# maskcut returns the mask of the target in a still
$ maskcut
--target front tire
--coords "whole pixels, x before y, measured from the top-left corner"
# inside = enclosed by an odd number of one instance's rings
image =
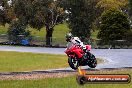
[[[79,63],[76,57],[72,58],[74,57],[69,57],[68,60],[69,66],[73,69],[75,70],[78,69],[79,65]]]

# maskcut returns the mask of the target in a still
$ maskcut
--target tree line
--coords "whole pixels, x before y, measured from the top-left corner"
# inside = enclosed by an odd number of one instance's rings
[[[29,36],[30,32],[26,30],[25,29],[29,26],[38,30],[39,30],[45,27],[46,31],[46,45],[51,46],[52,44],[52,35],[54,31],[54,27],[59,24],[65,22],[67,22],[68,26],[71,30],[71,33],[76,36],[80,37],[82,40],[90,38],[92,29],[93,30],[99,30],[98,37],[99,39],[104,40],[101,42],[108,43],[114,40],[131,39],[132,33],[130,28],[131,24],[132,10],[132,0],[1,0],[0,5],[0,23],[1,25],[5,25],[7,23],[10,25],[8,30],[9,38],[12,40],[16,41],[16,35],[22,35]]]

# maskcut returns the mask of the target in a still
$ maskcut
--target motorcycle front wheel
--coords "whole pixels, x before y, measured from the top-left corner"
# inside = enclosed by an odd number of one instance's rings
[[[73,69],[75,70],[78,69],[79,65],[79,62],[76,57],[72,58],[74,57],[69,57],[68,60],[69,66]]]

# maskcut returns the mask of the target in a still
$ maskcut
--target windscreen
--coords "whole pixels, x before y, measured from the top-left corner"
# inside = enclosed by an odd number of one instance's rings
[[[70,41],[67,45],[67,49],[71,49],[75,47],[75,44],[71,42]]]

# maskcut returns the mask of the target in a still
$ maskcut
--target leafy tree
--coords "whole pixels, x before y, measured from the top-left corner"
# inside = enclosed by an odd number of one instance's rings
[[[128,6],[128,0],[100,0],[97,4],[96,6],[102,8],[104,10],[108,10],[113,8],[116,9],[123,10],[124,6],[125,8],[127,4]]]
[[[63,17],[65,13],[64,12],[63,8],[60,6],[61,0],[12,0],[12,2],[9,6],[8,1],[9,0],[2,0],[1,4],[4,9],[5,10],[0,9],[0,24],[4,25],[4,24],[8,23],[12,25],[13,26],[11,23],[13,20],[19,20],[20,24],[24,24],[26,26],[30,25],[32,27],[39,30],[44,27],[46,27],[46,45],[52,45],[52,36],[54,29],[55,25],[56,25],[63,21]]]
[[[1,25],[5,25],[6,23],[10,24],[13,19],[15,18],[15,14],[13,9],[8,3],[7,4],[8,0],[2,0],[0,4],[1,9],[0,10],[0,23]]]
[[[19,35],[29,36],[28,35],[30,34],[29,31],[27,31],[25,30],[27,25],[25,23],[23,20],[19,20],[19,18],[17,18],[15,13],[14,10],[13,3],[9,3],[9,1],[7,0],[2,0],[1,4],[0,15],[0,24],[5,25],[7,22],[9,25],[9,26],[8,30],[9,28],[8,32],[9,40],[13,42],[17,42],[17,44],[20,40],[19,41],[20,37]]]
[[[132,0],[129,0],[129,7],[130,9],[129,10],[131,16],[132,14]]]
[[[61,1],[57,0],[58,1],[52,0],[15,0],[14,5],[15,12],[17,16],[20,20],[24,20],[25,23],[30,25],[30,26],[39,30],[44,27],[46,27],[46,45],[52,45],[52,36],[54,29],[55,25],[56,25],[60,22],[60,18],[62,18],[63,13],[64,14],[63,8],[61,8],[59,4],[60,4]],[[62,20],[64,19],[61,19],[61,21]]]
[[[87,37],[88,38],[90,37],[91,27],[93,21],[94,21],[96,17],[95,15],[98,11],[95,6],[98,0],[64,0],[63,5],[66,10],[68,13],[68,21],[69,27],[71,30],[72,34],[81,38],[82,39]]]
[[[132,0],[129,0],[129,14],[131,21],[132,19]]]
[[[102,20],[101,23],[100,30],[98,36],[98,38],[102,39],[102,43],[107,43],[108,45],[111,41],[115,40],[119,40],[124,39],[122,38],[126,36],[125,34],[129,29],[130,31],[130,26],[127,14],[124,13],[120,11],[115,9],[110,9],[112,10],[108,10],[102,14],[101,19]]]
[[[95,21],[95,25],[93,25],[98,29],[100,27],[101,15],[102,13],[110,9],[116,9],[121,11],[125,13],[128,13],[128,0],[99,0],[97,4],[96,5],[97,8],[100,8],[98,9],[99,11],[98,17]],[[97,26],[98,27],[96,27],[96,26]]]

